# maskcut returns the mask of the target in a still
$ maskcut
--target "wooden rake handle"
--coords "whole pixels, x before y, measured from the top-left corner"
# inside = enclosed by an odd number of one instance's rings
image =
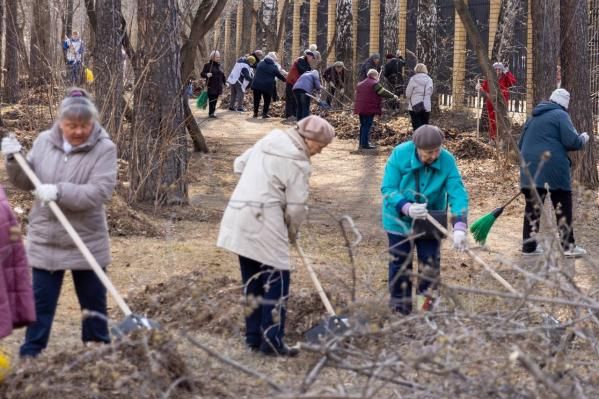
[[[307,270],[320,298],[324,305],[327,312],[331,317],[336,316],[336,313],[325,292],[313,268],[307,259],[300,245],[296,242],[294,245],[298,253],[303,264]]]
[[[107,290],[110,293],[125,316],[131,315],[132,311],[118,292],[108,277],[89,250],[57,204],[53,200],[48,203],[51,210],[72,239],[83,256]],[[14,154],[15,159],[21,168],[31,181],[36,189],[42,184],[20,152]]]

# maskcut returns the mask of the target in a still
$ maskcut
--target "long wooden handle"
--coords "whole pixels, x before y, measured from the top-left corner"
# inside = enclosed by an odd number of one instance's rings
[[[131,315],[132,311],[118,292],[108,277],[89,250],[57,204],[53,200],[48,203],[50,208],[76,245],[86,260],[107,290],[110,293],[125,316]],[[19,152],[14,154],[15,159],[21,168],[37,189],[42,184],[25,159]]]
[[[508,282],[501,276],[490,266],[486,262],[470,249],[467,249],[466,252],[469,256],[491,274],[492,277],[496,279],[499,283],[512,293],[518,293],[512,285]],[[451,233],[442,225],[435,219],[431,215],[427,213],[427,220],[434,226],[442,233],[451,239],[453,237]]]
[[[308,261],[300,245],[296,241],[295,246],[302,262],[306,269],[307,269],[310,276],[319,296],[325,307],[327,312],[331,316],[335,316],[336,314],[333,307],[330,302],[314,270],[311,265]]]

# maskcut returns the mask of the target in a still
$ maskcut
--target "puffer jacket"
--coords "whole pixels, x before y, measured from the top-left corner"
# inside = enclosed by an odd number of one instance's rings
[[[36,317],[31,278],[24,247],[20,234],[20,224],[16,219],[8,202],[4,191],[0,186],[0,309],[0,339],[10,335],[13,329],[25,326],[35,322]]]
[[[411,232],[412,219],[399,211],[407,202],[422,202],[426,199],[428,210],[446,210],[448,201],[455,223],[460,222],[466,223],[468,210],[468,195],[465,188],[454,157],[450,152],[442,148],[439,157],[431,164],[427,166],[420,161],[417,155],[416,147],[411,140],[395,147],[388,160],[385,169],[381,189],[383,197],[382,208],[382,220],[384,229],[388,232],[401,235],[407,235]],[[416,174],[419,174],[420,188],[416,187]],[[416,195],[417,191],[420,195]]]
[[[252,89],[259,90],[265,92],[272,92],[274,83],[276,78],[280,79],[281,81],[285,81],[285,78],[280,71],[273,59],[269,57],[265,57],[258,65],[255,74],[254,78],[252,82]]]
[[[533,184],[525,169],[521,167],[521,187],[526,188],[536,187],[543,188],[547,184],[551,190],[572,190],[570,167],[571,163],[567,152],[579,150],[583,147],[584,142],[574,127],[566,110],[556,103],[550,102],[541,102],[534,109],[531,118],[525,123],[523,133],[519,141],[519,150],[531,176],[536,177]],[[551,156],[544,164],[540,170],[538,170],[544,152],[549,152]]]
[[[315,91],[319,91],[322,88],[318,72],[319,71],[313,70],[303,73],[293,86],[293,90],[302,90],[307,93],[311,94]]]
[[[57,203],[98,262],[103,267],[107,267],[111,260],[108,230],[104,204],[111,198],[117,179],[116,147],[104,129],[96,122],[88,140],[83,144],[73,148],[69,154],[64,152],[62,132],[57,124],[39,135],[27,156],[27,160],[43,184],[56,184],[58,188],[58,198]],[[26,248],[30,266],[51,271],[60,270],[86,270],[90,268],[70,237],[48,207],[36,200],[30,213]],[[34,187],[13,158],[7,161],[7,170],[10,181],[20,189],[31,191]]]
[[[293,64],[286,79],[287,84],[293,86],[297,81],[301,75],[308,71],[312,70],[310,65],[305,56],[298,58]]]
[[[433,91],[433,82],[429,75],[424,73],[417,73],[411,77],[406,88],[406,97],[408,100],[408,108],[411,112],[413,105],[423,101],[426,112],[431,112],[432,107],[431,104],[431,98]]]
[[[304,141],[295,128],[284,130],[274,130],[235,160],[234,172],[242,175],[230,199],[221,222],[217,245],[238,255],[246,257],[281,270],[290,270],[289,242],[294,238],[307,213],[307,201],[309,193],[309,180],[311,169],[309,153]]]

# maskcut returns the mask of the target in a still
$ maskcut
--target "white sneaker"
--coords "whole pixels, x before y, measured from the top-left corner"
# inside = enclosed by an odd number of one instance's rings
[[[575,246],[575,247],[565,251],[564,254],[567,257],[575,257],[573,258],[581,257],[587,254],[586,250],[579,246]]]
[[[538,246],[537,247],[534,252],[522,252],[522,256],[536,256],[543,255],[544,252],[542,247]]]

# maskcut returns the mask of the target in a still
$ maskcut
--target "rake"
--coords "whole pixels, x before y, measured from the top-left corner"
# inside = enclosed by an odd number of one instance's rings
[[[521,193],[519,192],[515,195],[501,207],[495,209],[491,212],[477,219],[470,227],[470,231],[475,241],[483,245],[485,244],[486,240],[491,229],[496,220],[500,217],[506,207],[516,199]]]

